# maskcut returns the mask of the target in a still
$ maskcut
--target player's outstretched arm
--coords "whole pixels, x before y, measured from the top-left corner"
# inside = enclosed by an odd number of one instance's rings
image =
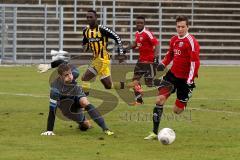
[[[56,117],[57,103],[57,99],[59,99],[59,92],[56,88],[52,87],[50,91],[49,109],[49,111],[47,123],[47,128],[45,132],[41,133],[41,135],[46,135],[48,136],[55,135],[53,131]]]
[[[68,62],[66,61],[67,57],[65,56],[68,52],[60,50],[59,51],[51,50],[52,61],[50,64],[39,64],[37,68],[38,68],[38,72],[40,73],[44,73],[51,69],[51,68],[55,68],[59,66],[61,64],[65,62]]]
[[[55,114],[56,108],[54,108],[50,106],[48,118],[47,127],[47,131],[46,131],[40,134],[43,135],[49,136],[54,135],[55,135],[53,131],[55,120]],[[50,105],[53,105],[51,103],[50,101]]]
[[[39,64],[37,68],[39,73],[44,73],[48,71],[50,68],[51,70],[51,64]]]

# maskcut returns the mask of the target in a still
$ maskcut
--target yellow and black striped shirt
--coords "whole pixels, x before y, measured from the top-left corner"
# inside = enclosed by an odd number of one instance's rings
[[[107,56],[110,60],[109,55],[108,51],[107,53],[107,48],[108,38],[114,39],[117,44],[118,44],[119,50],[119,54],[123,54],[123,50],[122,43],[120,38],[115,32],[105,26],[99,25],[92,29],[88,26],[83,30],[83,45],[88,45],[87,47],[91,49],[93,53],[94,59],[98,57],[103,58]]]

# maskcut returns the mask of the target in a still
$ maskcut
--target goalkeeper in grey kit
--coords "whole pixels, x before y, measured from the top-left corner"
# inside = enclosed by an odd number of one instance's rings
[[[69,119],[73,120],[79,124],[79,129],[84,131],[90,128],[91,126],[89,122],[84,115],[83,110],[86,110],[91,118],[96,122],[98,126],[100,126],[106,135],[112,135],[115,133],[108,129],[105,122],[103,118],[95,107],[95,106],[91,104],[88,100],[81,87],[77,85],[77,82],[75,81],[79,74],[78,69],[73,66],[67,63],[63,63],[58,66],[58,72],[59,76],[51,83],[50,100],[48,120],[47,126],[47,130],[40,135],[55,135],[53,131],[55,120],[56,112],[57,108],[61,110],[62,114]]]

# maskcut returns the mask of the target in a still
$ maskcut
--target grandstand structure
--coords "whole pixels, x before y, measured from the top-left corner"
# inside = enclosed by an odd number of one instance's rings
[[[99,15],[98,19],[100,23],[105,25],[114,30],[118,33],[124,42],[130,42],[134,39],[135,29],[134,21],[136,16],[141,15],[146,16],[146,26],[160,39],[161,45],[161,53],[163,57],[167,51],[169,39],[176,33],[175,28],[175,17],[178,15],[187,15],[190,20],[190,28],[189,32],[197,38],[201,46],[201,59],[224,60],[231,60],[240,59],[240,5],[239,0],[144,0],[140,1],[136,0],[59,0],[0,0],[0,28],[1,32],[0,37],[0,54],[2,63],[6,62],[11,63],[42,63],[50,60],[49,54],[51,49],[68,51],[72,57],[82,59],[90,57],[91,53],[83,53],[81,44],[82,36],[82,30],[86,24],[86,11],[90,9],[96,9]],[[135,60],[137,56],[137,52],[131,52],[129,59],[131,61]]]

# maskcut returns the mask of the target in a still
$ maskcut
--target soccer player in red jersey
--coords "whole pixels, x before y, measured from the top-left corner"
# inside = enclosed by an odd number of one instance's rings
[[[182,113],[187,105],[187,103],[192,94],[193,88],[195,88],[194,78],[198,77],[198,71],[200,64],[199,51],[200,53],[200,47],[197,41],[194,36],[188,33],[189,25],[187,17],[183,16],[177,16],[176,21],[176,28],[177,34],[171,38],[168,51],[165,57],[158,66],[156,70],[160,71],[164,70],[172,61],[172,66],[163,78],[157,82],[158,81],[154,81],[159,84],[157,84],[159,93],[157,97],[156,104],[153,110],[153,133],[143,139],[149,140],[157,138],[158,130],[161,118],[163,111],[163,106],[170,95],[175,92],[177,97],[173,108],[173,112],[177,114]]]
[[[139,15],[136,19],[136,26],[137,30],[135,34],[135,40],[131,46],[130,49],[138,49],[139,51],[139,57],[134,70],[134,75],[132,79],[134,85],[133,90],[134,88],[135,98],[135,102],[131,104],[134,105],[138,105],[143,103],[142,94],[142,90],[141,85],[139,82],[142,76],[144,76],[145,82],[145,83],[148,87],[152,87],[153,83],[152,84],[155,75],[156,73],[156,67],[153,65],[158,62],[159,56],[159,43],[157,39],[149,30],[145,28],[145,18]]]

